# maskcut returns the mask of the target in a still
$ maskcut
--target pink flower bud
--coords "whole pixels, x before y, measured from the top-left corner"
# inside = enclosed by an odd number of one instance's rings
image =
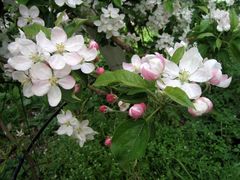
[[[75,84],[74,89],[75,90],[72,92],[77,93],[80,91],[80,85],[79,84]]]
[[[115,101],[119,98],[114,94],[107,94],[106,96],[106,100],[108,103],[112,103],[117,102]]]
[[[102,105],[99,107],[99,111],[103,113],[106,113],[108,111],[108,107],[106,105]]]
[[[188,108],[188,112],[193,116],[200,116],[207,113],[211,111],[213,107],[213,103],[208,98],[204,97],[201,97],[197,99],[193,102],[194,108]]]
[[[165,67],[165,60],[162,55],[158,54],[156,55],[147,55],[143,58],[143,62],[140,68],[140,71],[143,78],[147,80],[155,80],[159,78]]]
[[[143,115],[146,110],[146,105],[143,103],[139,103],[141,104],[134,104],[129,110],[129,116],[130,116],[135,119],[137,119],[143,116]]]
[[[105,71],[106,70],[102,67],[98,67],[96,70],[96,74],[99,75],[103,74]]]
[[[97,42],[93,40],[91,40],[89,44],[89,48],[92,49],[94,49],[99,50],[99,46]]]
[[[104,143],[106,145],[104,146],[110,147],[112,145],[112,141],[111,137],[107,136]]]

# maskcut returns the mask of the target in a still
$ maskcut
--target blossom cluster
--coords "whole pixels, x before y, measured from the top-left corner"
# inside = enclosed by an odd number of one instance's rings
[[[34,95],[39,96],[47,95],[50,106],[57,106],[61,100],[62,95],[60,87],[67,90],[72,89],[75,84],[74,78],[70,75],[72,70],[81,69],[82,72],[88,74],[94,71],[95,65],[91,62],[97,57],[97,52],[96,48],[88,48],[84,43],[83,35],[76,35],[69,38],[63,29],[59,27],[54,27],[51,31],[50,40],[41,30],[36,36],[34,40],[27,39],[23,33],[22,33],[21,37],[14,39],[16,40],[8,45],[8,49],[10,53],[10,57],[8,60],[8,65],[13,69],[12,78],[19,81],[23,86],[23,96],[30,97]]]
[[[227,75],[222,74],[222,68],[221,64],[214,59],[203,59],[196,47],[192,47],[184,53],[178,64],[165,58],[161,54],[157,53],[153,54],[148,54],[141,58],[137,55],[134,55],[131,60],[131,63],[123,63],[123,69],[140,74],[144,79],[152,81],[156,81],[156,86],[160,89],[158,90],[163,90],[167,87],[177,87],[183,90],[191,100],[192,99],[196,101],[194,104],[199,104],[200,100],[196,100],[201,98],[202,92],[200,84],[205,83],[213,85],[224,88],[228,87],[230,83],[232,78]],[[174,52],[174,48],[171,49],[171,54],[175,53]],[[206,111],[209,109],[205,107]],[[183,45],[178,45],[179,46],[185,46]],[[198,114],[203,114],[202,112]]]
[[[77,139],[78,143],[79,143],[80,147],[83,147],[84,143],[89,140],[94,140],[94,135],[98,134],[92,128],[88,127],[89,121],[87,120],[85,120],[81,122],[79,122],[77,118],[72,115],[71,111],[67,110],[66,112],[63,111],[62,113],[57,115],[57,119],[60,126],[56,133],[59,135],[67,135]]]
[[[116,36],[120,36],[119,30],[123,28],[125,25],[124,20],[123,22],[125,15],[123,14],[119,14],[119,10],[120,11],[118,8],[114,8],[112,4],[109,4],[107,8],[102,8],[102,13],[104,13],[100,16],[100,20],[94,21],[94,23],[98,28],[98,32],[102,32],[106,33],[106,38],[108,39],[112,37],[113,36],[118,37]]]

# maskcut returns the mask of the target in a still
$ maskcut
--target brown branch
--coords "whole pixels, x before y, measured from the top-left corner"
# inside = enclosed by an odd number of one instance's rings
[[[88,88],[92,90],[93,91],[94,91],[99,95],[107,95],[108,93],[102,90],[96,88],[91,85],[88,85]]]
[[[119,46],[123,49],[127,51],[128,52],[134,53],[134,51],[132,47],[127,44],[121,39],[118,37],[112,37],[112,40]]]

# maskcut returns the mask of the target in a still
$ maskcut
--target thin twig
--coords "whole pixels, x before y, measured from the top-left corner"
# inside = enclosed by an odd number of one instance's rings
[[[102,90],[96,88],[91,85],[88,85],[88,88],[91,89],[91,90],[96,92],[97,94],[102,95],[107,95],[108,93]]]
[[[67,103],[63,103],[53,114],[45,123],[38,132],[31,142],[23,156],[20,160],[20,161],[14,172],[13,177],[13,178],[11,179],[16,180],[17,177],[19,172],[20,172],[22,166],[24,162],[28,155],[35,143],[46,128],[50,122],[54,119],[61,110]]]

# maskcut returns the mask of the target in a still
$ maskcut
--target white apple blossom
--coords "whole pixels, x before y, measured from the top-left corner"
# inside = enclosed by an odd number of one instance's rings
[[[60,86],[64,89],[68,90],[73,88],[75,84],[75,81],[73,77],[69,75],[71,71],[71,67],[67,65],[62,69],[60,70],[54,70],[52,73],[52,69],[46,64],[42,63],[37,63],[31,66],[30,72],[33,84],[32,89],[34,95],[39,96],[43,96],[47,94],[49,104],[54,107],[58,105],[61,100],[62,96],[61,90],[60,90],[59,86]]]
[[[73,116],[71,111],[67,110],[66,112],[62,112],[62,114],[58,114],[57,116],[58,122],[60,126],[58,130],[57,129],[57,134],[60,135],[61,135],[65,134],[69,136],[73,135],[74,129],[78,124],[79,123],[77,119],[74,117]]]
[[[185,47],[186,48],[187,47],[187,43],[186,43],[183,41],[182,40],[179,44],[178,42],[174,44],[174,47],[167,47],[166,50],[168,54],[172,57],[176,50],[181,47]]]
[[[166,48],[170,46],[173,46],[174,44],[174,37],[167,33],[161,33],[163,34],[159,35],[159,40],[157,40],[156,45],[155,44],[156,49],[161,50]]]
[[[57,20],[60,20],[61,23],[67,23],[69,20],[69,18],[66,12],[64,10],[63,12],[59,12],[57,15]]]
[[[63,6],[65,4],[72,8],[76,8],[76,6],[81,4],[84,2],[81,0],[55,0],[55,3],[59,6]]]
[[[212,18],[218,23],[217,28],[218,31],[220,32],[225,31],[229,31],[231,27],[230,23],[230,19],[229,12],[227,11],[216,9],[217,10],[213,10],[211,13]]]
[[[23,94],[24,96],[29,98],[30,97],[34,95],[32,91],[32,84],[31,79],[29,75],[28,71],[14,71],[12,74],[12,76],[13,80],[17,80],[18,81],[22,84],[23,88]]]
[[[57,70],[62,69],[64,68],[66,64],[71,65],[69,66],[74,66],[80,63],[81,62],[81,58],[77,52],[78,51],[82,48],[84,44],[84,40],[82,35],[78,35],[70,37],[68,40],[67,35],[63,29],[59,27],[54,27],[51,31],[51,39],[50,41],[42,31],[38,33],[36,37],[37,45],[39,46],[45,51],[52,54],[50,58],[49,57],[48,62],[51,67],[52,68]]]
[[[114,8],[112,4],[109,4],[107,10],[106,8],[102,8],[102,10],[103,14],[100,16],[100,20],[94,21],[94,23],[98,28],[98,32],[105,32],[106,34],[106,38],[108,39],[112,37],[113,36],[120,36],[119,29],[123,28],[125,25],[124,20],[123,22],[125,15],[123,14],[119,14],[119,10],[118,8]]]
[[[88,140],[92,140],[94,139],[94,135],[98,134],[96,133],[98,132],[95,132],[92,128],[88,127],[89,121],[87,120],[85,120],[77,124],[76,128],[75,126],[73,137],[75,137],[77,139],[80,146],[81,147],[83,147],[84,143]]]
[[[137,55],[133,55],[131,59],[131,63],[127,63],[123,62],[122,66],[124,70],[130,71],[131,72],[140,73],[140,69],[142,62],[141,58]]]
[[[19,10],[21,17],[18,18],[17,24],[19,27],[23,27],[30,24],[36,23],[44,26],[45,25],[44,21],[40,18],[38,17],[39,15],[39,10],[36,6],[32,6],[29,10],[25,5],[20,4],[19,9]]]
[[[203,63],[203,59],[198,51],[199,50],[195,47],[192,48],[185,52],[179,63],[179,66],[173,62],[171,61],[166,60],[165,68],[163,74],[163,78],[157,81],[157,83],[160,89],[164,89],[167,86],[178,87],[185,91],[189,98],[191,99],[195,99],[199,97],[202,93],[200,85],[196,83],[201,83],[206,82],[211,79],[211,74]]]

